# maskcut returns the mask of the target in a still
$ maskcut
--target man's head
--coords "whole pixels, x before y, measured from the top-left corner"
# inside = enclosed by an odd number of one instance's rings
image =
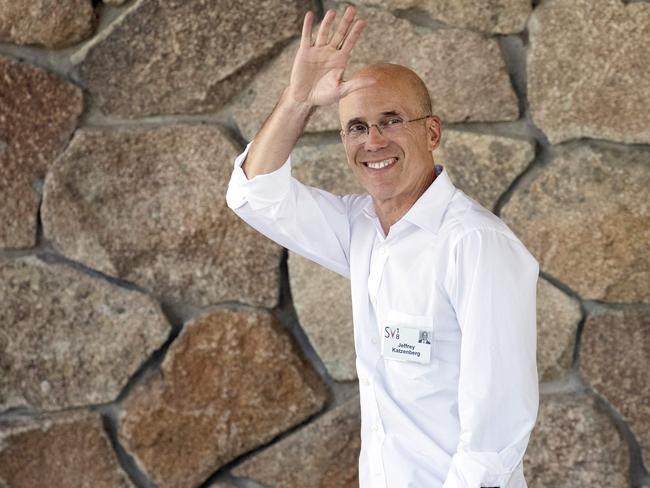
[[[432,115],[430,98],[425,84],[412,70],[396,64],[377,64],[366,66],[354,74],[352,78],[369,77],[376,79],[374,85],[354,91],[339,101],[339,113],[343,134],[354,124],[367,125],[370,129],[364,141],[355,141],[344,135],[343,140],[349,164],[360,183],[369,193],[376,203],[409,208],[434,179],[434,165],[432,151],[439,145],[441,131],[439,117],[433,116],[404,124],[401,129],[395,132],[387,130],[381,135],[376,124],[390,124],[397,120],[407,121]],[[380,168],[378,163],[383,161],[385,166]]]

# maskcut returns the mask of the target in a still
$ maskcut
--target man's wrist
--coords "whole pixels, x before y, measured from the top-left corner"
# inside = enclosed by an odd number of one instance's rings
[[[287,86],[284,90],[279,102],[279,109],[286,113],[290,114],[293,117],[297,117],[306,121],[312,113],[316,110],[316,106],[311,104],[306,101],[299,101],[295,99],[291,93],[291,87]]]

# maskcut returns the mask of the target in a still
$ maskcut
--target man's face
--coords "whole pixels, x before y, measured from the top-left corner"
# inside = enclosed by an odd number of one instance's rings
[[[438,144],[440,137],[440,125],[437,116],[406,124],[400,131],[389,136],[380,134],[376,127],[372,127],[365,141],[361,144],[352,143],[344,137],[343,140],[349,165],[359,182],[375,201],[382,203],[392,202],[398,208],[406,202],[414,202],[413,196],[418,197],[432,180],[433,166],[432,151]],[[361,122],[369,126],[393,117],[398,117],[404,120],[410,120],[430,115],[422,112],[422,108],[407,81],[397,76],[377,76],[377,81],[373,86],[355,91],[340,101],[339,108],[341,124],[344,132],[350,124]],[[389,164],[381,168],[372,168],[369,164],[383,161]]]

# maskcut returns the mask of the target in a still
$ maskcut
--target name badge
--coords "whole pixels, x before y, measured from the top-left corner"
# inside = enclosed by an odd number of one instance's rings
[[[397,360],[424,363],[430,363],[431,343],[433,339],[433,333],[432,329],[409,326],[391,325],[384,328],[382,339],[382,345],[381,352],[383,357]]]

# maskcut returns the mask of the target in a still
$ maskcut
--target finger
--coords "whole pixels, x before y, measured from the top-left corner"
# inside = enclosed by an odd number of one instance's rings
[[[314,16],[313,12],[309,11],[305,14],[302,30],[302,33],[300,47],[311,47],[311,33],[313,25]]]
[[[355,17],[356,11],[355,7],[348,7],[345,12],[342,18],[338,28],[331,41],[331,45],[338,49],[343,40],[344,40]]]
[[[337,13],[333,10],[329,10],[325,15],[318,31],[317,38],[314,46],[323,46],[327,44],[329,36],[330,28]]]
[[[374,78],[369,76],[361,76],[361,77],[352,79],[341,83],[339,92],[340,98],[342,98],[357,90],[368,87],[376,83],[378,81]]]
[[[361,34],[367,23],[363,20],[359,19],[354,23],[348,35],[345,39],[341,47],[341,50],[349,53],[353,48]]]

